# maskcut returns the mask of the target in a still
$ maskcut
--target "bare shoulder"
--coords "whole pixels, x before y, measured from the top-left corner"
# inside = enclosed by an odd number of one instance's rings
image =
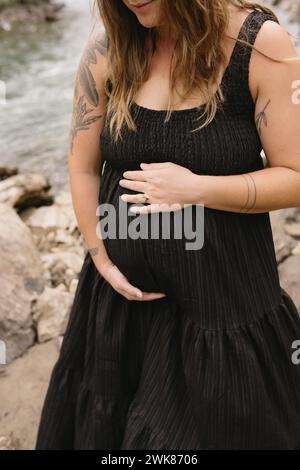
[[[278,59],[291,56],[297,56],[298,54],[292,39],[285,28],[279,24],[275,21],[270,20],[266,20],[262,25],[257,35],[255,43],[255,47],[264,53]]]
[[[262,25],[255,39],[254,46],[251,55],[249,67],[249,84],[254,101],[256,101],[260,89],[275,83],[274,77],[278,77],[279,81],[281,76],[292,79],[293,74],[300,71],[300,61],[292,62],[280,62],[281,59],[299,56],[294,44],[293,40],[283,26],[275,21],[270,20],[266,20]]]

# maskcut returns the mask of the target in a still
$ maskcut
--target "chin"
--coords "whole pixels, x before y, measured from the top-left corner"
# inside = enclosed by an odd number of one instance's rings
[[[152,28],[157,27],[158,25],[157,21],[149,19],[141,18],[137,17],[138,19],[138,20],[143,27],[151,29],[149,28]]]
[[[151,0],[153,1],[148,3],[150,4],[140,11],[139,11],[131,4],[127,0],[123,0],[126,6],[132,10],[136,16],[141,25],[146,28],[150,28],[157,27],[159,23],[160,9],[160,3],[156,0]],[[140,0],[137,4],[143,3],[147,3],[147,0]]]

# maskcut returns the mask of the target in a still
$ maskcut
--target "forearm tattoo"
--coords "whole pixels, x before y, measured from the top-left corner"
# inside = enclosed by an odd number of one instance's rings
[[[239,212],[243,212],[247,213],[248,212],[255,207],[257,194],[255,181],[254,181],[253,177],[249,174],[241,175],[244,177],[247,183],[247,199],[245,205],[241,208]]]
[[[100,250],[99,246],[94,247],[90,248],[88,248],[85,244],[86,252],[87,253],[89,253],[91,257],[95,257],[96,256],[99,254]],[[115,265],[110,259],[110,265],[111,267],[115,266]]]
[[[262,110],[262,111],[257,114],[255,119],[257,130],[258,128],[259,135],[261,135],[262,128],[261,130],[261,127],[263,123],[266,128],[268,123],[267,121],[266,110],[271,101],[270,98],[268,101]]]
[[[89,66],[97,64],[97,52],[104,56],[107,54],[107,48],[106,39],[102,34],[98,34],[91,43],[89,43],[84,52],[81,60],[76,78],[74,94],[74,102],[71,129],[70,130],[70,152],[72,155],[75,139],[79,131],[88,130],[92,124],[102,117],[102,114],[96,113],[95,110],[99,104],[99,95],[96,83]],[[80,97],[79,90],[79,84],[81,85],[83,93]]]
[[[99,247],[95,247],[93,248],[88,248],[87,250],[92,257],[97,255],[99,252]]]

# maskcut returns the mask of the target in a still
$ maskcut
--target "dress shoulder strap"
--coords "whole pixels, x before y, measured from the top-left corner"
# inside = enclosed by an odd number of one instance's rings
[[[249,66],[252,52],[252,48],[246,44],[236,41],[234,49],[228,66],[229,70],[230,81],[235,82],[235,89],[237,85],[241,86],[244,83],[248,88]],[[247,41],[252,47],[255,43],[256,38],[265,21],[269,20],[274,21],[280,24],[278,19],[274,12],[269,13],[255,8],[246,18],[239,32],[238,39],[240,40]]]

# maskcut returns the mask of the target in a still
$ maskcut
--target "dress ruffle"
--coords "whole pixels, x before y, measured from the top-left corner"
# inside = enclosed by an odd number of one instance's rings
[[[299,315],[290,297],[282,288],[281,303],[271,311],[247,325],[225,330],[209,330],[201,328],[193,318],[165,298],[155,301],[156,309],[151,309],[151,302],[130,302],[116,292],[97,271],[91,259],[86,256],[75,296],[75,301],[63,341],[60,356],[53,370],[45,401],[36,445],[36,449],[167,449],[171,450],[234,449],[294,449],[300,442],[300,413],[300,367],[292,363],[292,342],[300,336]]]

